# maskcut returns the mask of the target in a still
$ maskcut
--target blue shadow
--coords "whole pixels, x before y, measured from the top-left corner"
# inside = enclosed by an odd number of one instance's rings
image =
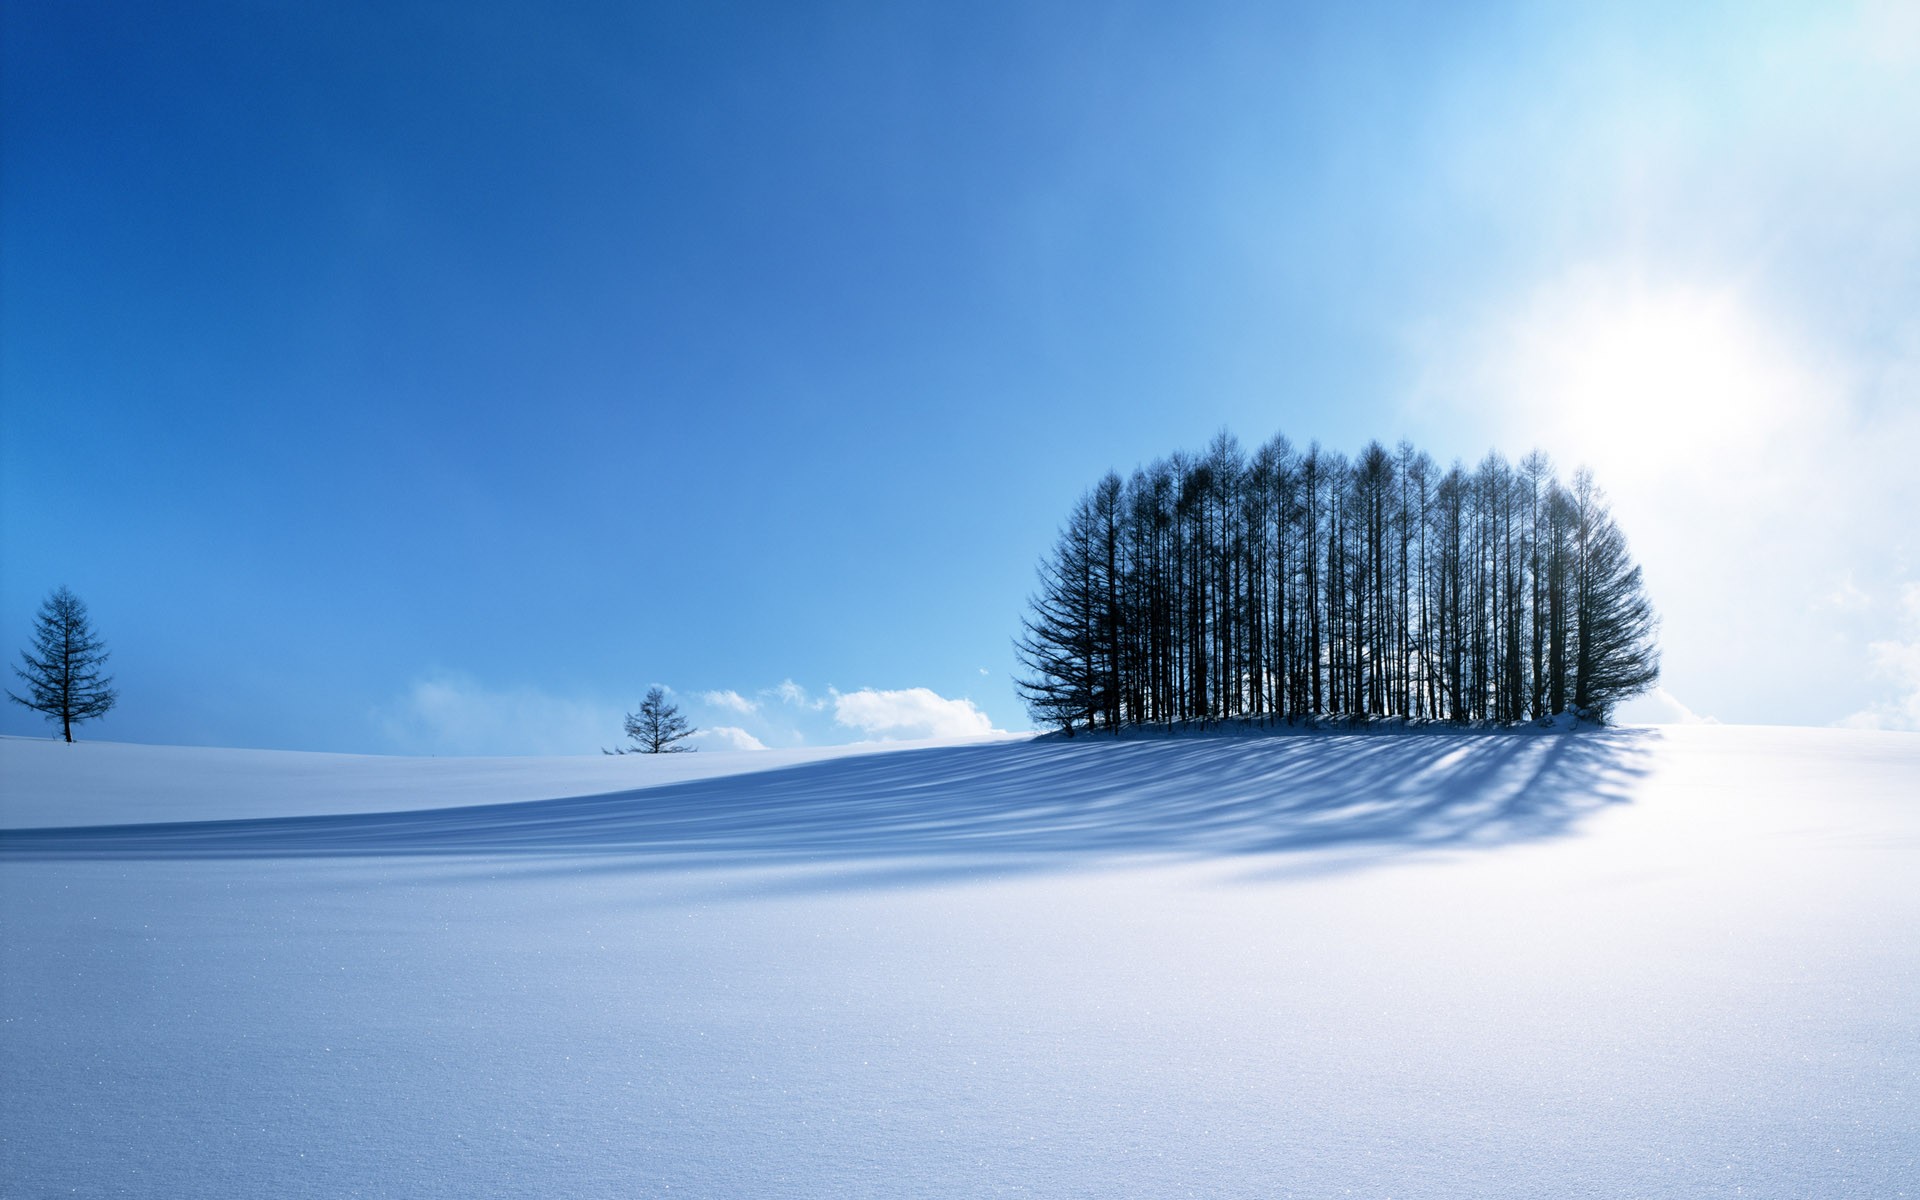
[[[1658,734],[1642,731],[1562,733],[1523,730],[1469,733],[1313,733],[1254,738],[1034,741],[886,753],[624,792],[506,804],[401,812],[0,831],[0,858],[11,860],[263,858],[357,856],[605,856],[664,865],[740,865],[762,862],[853,864],[908,858],[980,865],[1067,866],[1130,855],[1223,856],[1342,846],[1378,849],[1491,845],[1560,835],[1589,811],[1627,798]]]

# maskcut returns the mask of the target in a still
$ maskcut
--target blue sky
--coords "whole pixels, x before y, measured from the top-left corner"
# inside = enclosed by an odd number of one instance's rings
[[[1038,559],[1072,499],[1099,475],[1232,431],[1346,448],[1408,436],[1443,459],[1540,447],[1599,471],[1663,611],[1667,693],[1640,714],[1793,723],[1920,724],[1920,573],[1911,460],[1920,424],[1920,23],[1905,5],[1614,7],[1604,14],[1506,6],[657,6],[177,4],[110,8],[21,0],[0,11],[0,638],[17,652],[41,596],[64,582],[85,598],[114,650],[122,705],[86,735],[121,740],[413,753],[592,751],[651,682],[671,686],[719,747],[1023,726],[1009,643]],[[0,732],[42,733],[33,715],[9,705]]]

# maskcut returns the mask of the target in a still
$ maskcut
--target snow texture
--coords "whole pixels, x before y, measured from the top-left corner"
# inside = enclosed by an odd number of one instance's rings
[[[1920,737],[1898,733],[1693,726],[1654,731],[1321,733],[1272,737],[992,742],[845,756],[689,755],[672,760],[396,760],[0,740],[0,1195],[387,1196],[1904,1196],[1920,1187]]]

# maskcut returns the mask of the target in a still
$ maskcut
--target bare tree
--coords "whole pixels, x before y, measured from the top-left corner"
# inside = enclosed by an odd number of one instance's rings
[[[678,744],[699,730],[690,725],[673,703],[667,700],[663,687],[653,686],[648,690],[638,712],[626,715],[624,730],[632,745],[605,752],[618,754],[637,753],[651,754],[689,752],[698,748]]]
[[[72,725],[107,714],[118,698],[110,677],[102,675],[99,668],[110,656],[103,643],[92,631],[85,604],[64,585],[48,596],[36,617],[33,648],[22,653],[22,664],[13,670],[28,685],[26,698],[8,691],[7,697],[60,723],[65,741],[73,742]]]

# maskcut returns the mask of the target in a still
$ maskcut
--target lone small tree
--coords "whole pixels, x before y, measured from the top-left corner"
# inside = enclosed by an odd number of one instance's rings
[[[645,753],[650,754],[688,752],[698,748],[678,744],[698,731],[680,713],[676,705],[667,700],[663,688],[655,686],[649,689],[638,712],[626,715],[624,731],[634,745],[617,749],[614,753]]]
[[[103,642],[93,633],[84,603],[63,585],[47,597],[36,618],[32,649],[22,652],[22,664],[13,670],[28,686],[26,698],[7,691],[9,699],[60,722],[65,740],[72,743],[72,725],[107,714],[118,698],[110,677],[102,675],[98,667],[110,657]]]

